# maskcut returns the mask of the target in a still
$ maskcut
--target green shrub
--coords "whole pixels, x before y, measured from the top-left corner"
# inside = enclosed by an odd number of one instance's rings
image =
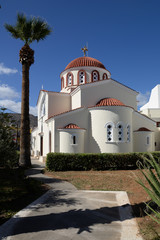
[[[49,153],[48,155],[47,153],[46,168],[50,171],[82,171],[93,170],[97,170],[122,169],[136,169],[137,167],[137,161],[143,162],[144,161],[143,157],[145,154],[145,157],[149,155],[149,153],[120,153],[116,154],[104,153],[100,154],[82,153],[73,154],[67,153]],[[152,153],[156,160],[160,157],[160,152],[156,152]]]

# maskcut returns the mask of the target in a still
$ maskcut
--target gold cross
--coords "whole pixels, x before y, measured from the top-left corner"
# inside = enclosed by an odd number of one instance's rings
[[[81,48],[82,52],[83,50],[84,56],[86,56],[86,51],[88,51],[87,47],[85,45],[84,48]]]

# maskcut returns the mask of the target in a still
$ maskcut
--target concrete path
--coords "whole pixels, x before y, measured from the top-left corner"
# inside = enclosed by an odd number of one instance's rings
[[[33,169],[29,169],[26,173],[29,177],[35,178],[49,185],[51,188],[48,192],[24,209],[19,212],[7,222],[0,226],[0,240],[53,240],[98,240],[142,240],[141,236],[138,234],[138,230],[136,222],[131,213],[131,209],[126,192],[88,191],[83,191],[77,190],[74,186],[67,182],[51,178],[50,178],[40,173],[44,166],[39,162],[33,159]]]

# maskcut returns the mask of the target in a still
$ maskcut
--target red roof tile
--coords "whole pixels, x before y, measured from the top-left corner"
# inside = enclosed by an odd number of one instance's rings
[[[76,59],[75,59],[68,64],[65,69],[66,70],[70,68],[81,67],[85,66],[86,68],[86,66],[89,67],[97,67],[101,68],[106,69],[104,65],[99,61],[96,59],[89,57],[80,57]]]
[[[121,101],[114,98],[103,98],[105,99],[101,99],[96,105],[97,106],[125,106],[125,104],[121,102]]]
[[[152,131],[148,129],[149,128],[142,127],[140,128],[136,131]]]
[[[65,126],[66,127],[58,128],[59,130],[64,129],[74,129],[83,130],[87,130],[83,128],[81,128],[75,124],[71,123]]]
[[[80,129],[80,127],[75,124],[71,123],[67,125],[63,128],[68,129]]]

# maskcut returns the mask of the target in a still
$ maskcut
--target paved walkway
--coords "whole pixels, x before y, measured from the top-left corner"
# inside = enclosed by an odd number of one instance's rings
[[[26,174],[30,177],[35,178],[49,185],[51,189],[41,197],[24,209],[19,212],[7,222],[0,227],[0,240],[53,240],[98,240],[143,240],[138,233],[137,225],[135,220],[132,216],[128,198],[126,192],[88,191],[83,191],[77,190],[74,186],[67,182],[51,178],[40,173],[44,166],[39,162],[33,159],[33,168],[26,171]]]

